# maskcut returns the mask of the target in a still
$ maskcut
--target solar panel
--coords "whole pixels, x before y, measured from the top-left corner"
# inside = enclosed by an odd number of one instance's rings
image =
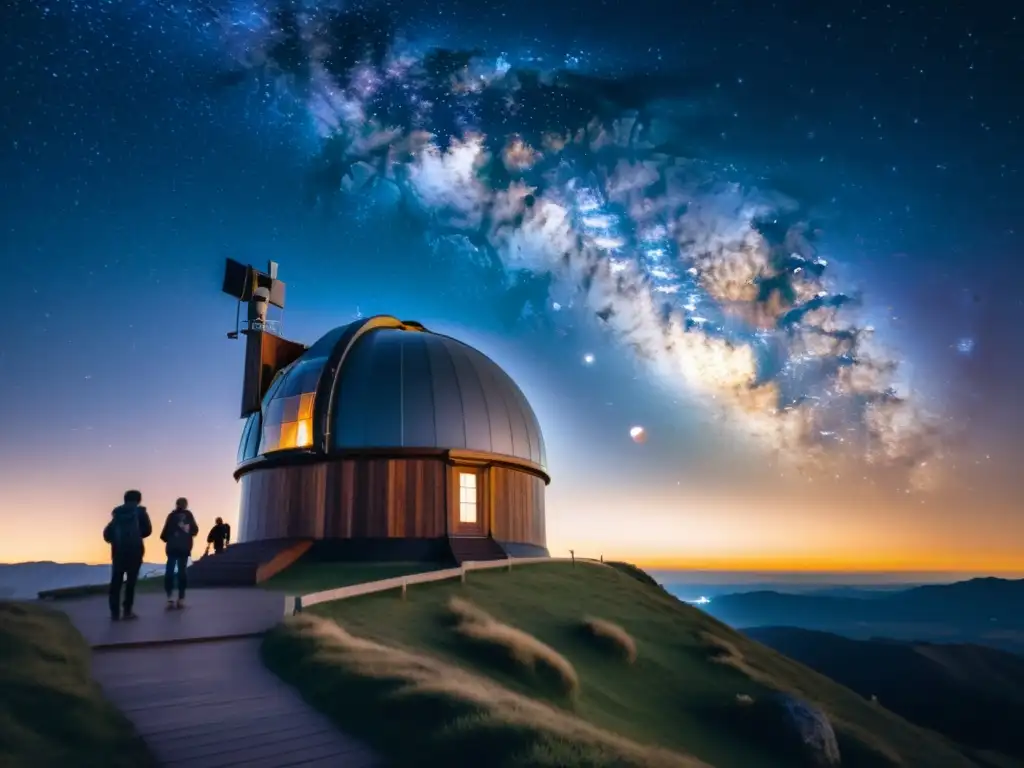
[[[249,266],[228,257],[225,261],[225,268],[222,288],[223,292],[241,301],[249,301],[252,296],[252,292],[255,287],[266,287],[270,292],[270,304],[283,309],[285,305],[286,293],[286,284],[266,273]],[[273,273],[276,273],[276,264],[271,261]]]
[[[222,288],[223,292],[239,300],[248,300],[251,296],[251,286],[250,267],[227,257],[226,261]]]

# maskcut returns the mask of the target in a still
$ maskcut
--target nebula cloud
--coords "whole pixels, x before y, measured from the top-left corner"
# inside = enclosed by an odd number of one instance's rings
[[[859,297],[837,291],[795,200],[725,179],[708,164],[674,151],[671,104],[687,97],[686,80],[651,76],[619,82],[563,70],[539,71],[482,52],[429,49],[402,42],[395,21],[385,14],[319,7],[315,10],[225,11],[217,17],[233,61],[225,85],[253,76],[302,105],[323,144],[308,182],[310,204],[332,205],[340,196],[367,194],[385,184],[399,201],[396,213],[422,223],[425,235],[444,240],[470,258],[500,265],[508,273],[543,277],[556,306],[587,313],[665,385],[699,399],[730,424],[767,445],[780,460],[807,466],[841,455],[907,471],[914,485],[923,485],[939,454],[939,421],[895,385],[898,366],[858,318]]]

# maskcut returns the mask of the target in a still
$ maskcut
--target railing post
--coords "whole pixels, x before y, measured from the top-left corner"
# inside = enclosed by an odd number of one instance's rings
[[[465,563],[460,563],[460,580],[463,585],[466,581],[466,567]]]
[[[303,608],[302,603],[302,596],[295,596],[294,601],[293,611],[293,615],[297,615],[302,613]]]
[[[508,559],[507,569],[510,573],[512,571],[512,567],[513,561],[512,557],[509,555],[507,559]]]
[[[570,550],[570,553],[572,561],[572,567],[575,567],[575,555],[574,550]]]
[[[407,581],[404,577],[401,584],[401,598],[403,601],[407,599]]]

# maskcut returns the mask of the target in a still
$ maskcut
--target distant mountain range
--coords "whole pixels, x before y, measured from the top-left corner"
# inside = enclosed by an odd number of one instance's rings
[[[1024,656],[976,645],[912,643],[888,640],[854,640],[829,633],[786,627],[761,627],[743,631],[751,638],[810,667],[867,698],[876,696],[879,704],[912,722],[939,732],[967,746],[1024,759],[1024,741],[1019,736],[1024,720]]]
[[[100,584],[108,581],[110,577],[110,566],[79,563],[59,563],[47,561],[10,564],[0,564],[0,599],[34,599],[40,591],[83,585]],[[142,575],[151,572],[153,568],[162,569],[163,565],[143,564]]]
[[[736,628],[786,626],[830,632],[856,639],[886,638],[953,643],[975,643],[1024,654],[1024,579],[977,578],[952,584],[921,586],[895,592],[875,593],[869,597],[831,594],[787,594],[771,590],[719,596],[702,608],[713,616]]]
[[[712,599],[734,594],[769,591],[785,594],[796,594],[817,596],[848,597],[871,599],[921,585],[912,583],[868,585],[816,584],[798,584],[786,582],[757,582],[724,584],[705,582],[679,582],[665,581],[661,583],[664,589],[685,602],[692,602],[701,597]]]

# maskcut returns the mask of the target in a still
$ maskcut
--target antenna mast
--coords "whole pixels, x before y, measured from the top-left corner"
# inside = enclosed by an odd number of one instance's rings
[[[232,259],[226,259],[222,291],[237,299],[235,330],[227,333],[228,339],[238,339],[240,334],[246,336],[246,349],[242,398],[241,416],[245,417],[259,410],[264,396],[277,372],[298,358],[306,350],[306,346],[280,337],[281,319],[269,319],[269,310],[272,305],[280,308],[282,317],[285,305],[286,285],[277,278],[278,264],[270,260],[266,273]],[[247,303],[246,321],[241,321],[241,303]]]

